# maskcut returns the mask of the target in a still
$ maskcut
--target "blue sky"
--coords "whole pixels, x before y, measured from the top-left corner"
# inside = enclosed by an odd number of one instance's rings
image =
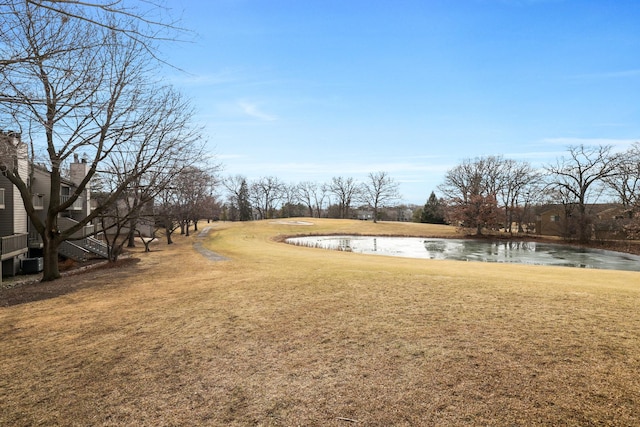
[[[541,166],[563,154],[569,144],[613,144],[621,150],[640,138],[640,1],[504,0],[393,1],[323,0],[167,0],[173,15],[182,17],[182,26],[196,32],[195,42],[170,45],[164,52],[168,60],[187,72],[166,71],[170,80],[192,98],[210,148],[224,167],[223,175],[243,174],[249,179],[275,175],[285,182],[315,181],[323,183],[338,175],[363,180],[369,172],[386,171],[399,183],[404,202],[422,204],[442,181],[445,172],[465,158],[487,155],[501,155]]]

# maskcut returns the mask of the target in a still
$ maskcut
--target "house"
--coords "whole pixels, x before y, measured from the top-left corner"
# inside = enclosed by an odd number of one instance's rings
[[[96,226],[92,224],[87,224],[59,247],[59,252],[62,256],[76,260],[82,261],[94,256],[107,257],[107,249],[104,243],[94,238]],[[44,222],[50,201],[50,188],[51,182],[50,173],[45,166],[34,164],[31,168],[31,189],[36,210],[40,219]],[[58,229],[62,231],[69,229],[88,216],[92,211],[91,194],[91,187],[88,183],[77,199],[69,207],[59,214],[57,221]],[[69,178],[61,178],[60,201],[65,203],[75,191],[88,172],[88,165],[85,159],[80,160],[76,154],[74,160],[69,166]],[[29,257],[41,257],[43,245],[41,237],[31,225],[29,236]]]
[[[609,204],[604,206],[596,215],[596,219],[594,222],[594,230],[595,238],[599,240],[623,240],[629,238],[627,228],[633,220],[632,210],[621,205],[613,205]]]
[[[360,208],[355,211],[356,218],[359,220],[373,220],[373,212],[372,210]]]
[[[4,174],[0,176],[0,248],[1,270],[2,275],[14,275],[20,270],[20,261],[25,258],[28,252],[28,219],[21,196],[17,189]],[[0,131],[0,154],[8,158],[8,161],[16,164],[21,175],[26,177],[28,173],[27,146],[21,143],[20,133]]]
[[[567,210],[567,206],[563,205],[546,205],[538,208],[536,212],[536,220],[535,231],[537,235],[558,236],[565,236],[568,230],[567,223],[571,215]]]
[[[144,237],[152,237],[156,229],[156,216],[155,199],[152,198],[141,202],[134,197],[123,194],[113,205],[111,210],[106,212],[104,216],[97,219],[106,234],[113,235],[117,232],[121,236],[126,236],[130,234],[131,230],[131,225],[135,223],[134,235],[140,235]],[[95,198],[90,201],[94,204],[94,209],[98,202]],[[132,221],[122,221],[129,216]],[[101,195],[106,198],[109,194]],[[97,198],[102,197],[99,194]]]
[[[382,207],[378,209],[377,219],[381,221],[402,221],[406,222],[412,220],[413,210],[410,209],[404,206],[399,206],[397,207]],[[372,209],[365,207],[361,207],[354,212],[354,218],[361,220],[373,220],[374,213]]]
[[[25,269],[24,265],[32,266],[35,259],[36,271],[41,271],[43,248],[41,236],[37,233],[28,217],[20,192],[5,175],[0,175],[0,256],[3,276],[12,276]],[[50,201],[50,174],[44,165],[29,164],[27,145],[22,142],[20,133],[0,131],[0,156],[5,156],[17,166],[20,176],[24,178],[31,191],[33,205],[37,215],[44,221]],[[94,225],[87,225],[74,235],[71,239],[60,246],[60,255],[82,261],[92,255],[106,256],[106,248],[104,244],[91,237],[95,232]],[[58,217],[58,229],[66,230],[91,213],[90,189],[88,185],[80,197]],[[86,161],[81,161],[75,155],[74,162],[70,164],[69,178],[62,179],[61,198],[68,197],[74,192],[80,182],[86,175],[88,168]]]
[[[536,220],[535,231],[537,235],[557,236],[567,238],[577,237],[579,216],[577,204],[556,204],[541,206],[536,210]],[[626,239],[624,227],[630,220],[628,209],[619,204],[610,203],[606,204],[589,204],[585,206],[592,237],[598,239]]]

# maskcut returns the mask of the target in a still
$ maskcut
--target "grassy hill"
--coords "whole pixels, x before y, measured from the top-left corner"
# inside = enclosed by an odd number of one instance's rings
[[[280,242],[285,235],[348,233],[391,235],[456,236],[454,228],[421,224],[305,219],[214,224],[202,246],[229,259],[213,262],[192,248],[198,236],[178,237],[174,245],[156,244],[152,253],[134,252],[139,261],[67,277],[52,285],[33,285],[20,292],[37,294],[27,303],[11,298],[11,290],[1,291],[0,300],[14,304],[0,309],[0,364],[0,425],[259,425],[263,426],[518,425],[640,425],[640,274],[631,272],[392,258],[292,246]]]

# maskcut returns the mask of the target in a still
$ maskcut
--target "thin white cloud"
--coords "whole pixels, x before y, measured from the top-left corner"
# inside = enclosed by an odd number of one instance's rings
[[[245,101],[238,101],[237,105],[245,115],[264,121],[273,121],[277,120],[277,116],[262,111],[256,103]]]
[[[243,80],[244,78],[242,71],[230,68],[225,68],[216,72],[203,74],[198,74],[186,73],[175,75],[170,78],[173,84],[189,86],[215,86],[239,82]]]

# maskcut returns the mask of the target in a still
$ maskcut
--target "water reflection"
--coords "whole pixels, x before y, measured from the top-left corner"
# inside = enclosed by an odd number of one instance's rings
[[[340,238],[342,239],[338,239],[338,249],[344,251],[351,251],[351,243],[350,245],[351,239],[349,238]]]
[[[290,238],[286,242],[298,245],[362,253],[418,258],[459,260],[464,261],[499,262],[544,265],[569,266],[573,267],[640,271],[640,257],[622,253],[601,250],[580,248],[564,245],[525,241],[488,241],[478,240],[392,237],[346,236],[314,236]]]

